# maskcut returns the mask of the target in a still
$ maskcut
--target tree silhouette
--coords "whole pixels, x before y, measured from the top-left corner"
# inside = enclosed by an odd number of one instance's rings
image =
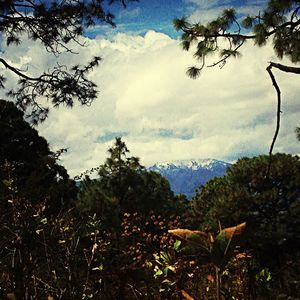
[[[201,228],[211,227],[218,231],[219,223],[226,227],[234,225],[237,221],[247,221],[247,229],[245,233],[245,240],[242,246],[251,251],[256,262],[253,266],[255,271],[255,265],[261,268],[268,268],[272,274],[272,281],[269,289],[276,298],[276,292],[284,295],[299,296],[299,290],[293,288],[293,282],[299,274],[299,265],[300,225],[298,216],[300,211],[299,195],[300,173],[300,161],[298,156],[277,153],[273,155],[269,176],[265,178],[265,170],[269,164],[269,157],[265,155],[252,158],[243,158],[227,170],[227,174],[223,177],[211,180],[200,190],[192,201],[195,212],[195,220],[201,220]],[[254,298],[268,298],[261,289]]]
[[[192,78],[197,78],[205,66],[210,67],[218,66],[222,68],[230,57],[238,57],[240,54],[240,50],[247,40],[253,40],[255,44],[260,47],[265,45],[269,39],[272,39],[274,51],[279,59],[286,57],[293,63],[300,62],[300,0],[269,0],[265,9],[256,16],[246,16],[241,23],[234,9],[227,9],[216,19],[205,25],[200,23],[192,24],[185,18],[178,19],[174,20],[174,25],[177,30],[182,30],[182,46],[184,50],[189,51],[192,44],[196,44],[196,49],[194,53],[195,58],[200,62],[200,66],[192,66],[187,70],[187,74]],[[276,90],[277,96],[277,121],[276,128],[269,152],[270,158],[280,129],[281,99],[281,92],[272,70],[274,68],[286,73],[300,74],[300,67],[284,65],[276,62],[270,62],[266,69]],[[218,61],[211,63],[207,63],[209,55],[217,53],[221,56]],[[228,46],[224,48],[220,41],[226,41]]]
[[[6,185],[2,183],[6,178],[5,166],[9,164],[11,169],[11,175],[14,179],[14,184],[17,188],[19,197],[30,200],[32,204],[44,203],[47,208],[47,212],[55,213],[59,212],[62,207],[69,207],[76,196],[77,190],[74,181],[69,179],[66,169],[58,164],[56,155],[50,151],[47,141],[43,137],[39,136],[37,131],[30,126],[23,118],[23,112],[16,108],[16,106],[11,102],[0,100],[0,196],[4,196],[1,200],[2,204],[5,202],[5,196],[8,191]]]
[[[6,42],[7,46],[13,44],[20,45],[22,42],[22,38],[25,34],[33,41],[39,41],[45,48],[48,52],[53,54],[58,57],[62,52],[73,52],[68,43],[74,42],[82,46],[78,38],[83,35],[85,29],[97,24],[108,24],[115,26],[113,15],[105,9],[105,1],[101,0],[56,0],[52,1],[26,0],[19,1],[15,0],[0,1],[0,32]],[[5,53],[1,53],[0,58],[0,63],[8,70],[15,74],[19,79],[17,89],[6,92],[9,96],[14,98],[18,107],[27,112],[32,122],[37,123],[46,119],[49,109],[40,104],[41,98],[51,102],[55,107],[63,104],[67,106],[73,106],[75,100],[84,105],[89,105],[97,97],[97,87],[94,82],[88,79],[87,75],[92,69],[98,65],[101,59],[100,57],[94,57],[86,66],[75,65],[68,68],[64,65],[57,64],[54,68],[37,76],[33,76],[24,71],[19,69],[11,62],[5,58]],[[115,3],[120,3],[125,7],[127,2],[138,0],[108,0],[108,5]],[[6,77],[2,74],[0,77],[0,87],[5,88]]]
[[[175,203],[174,196],[168,181],[158,173],[151,171],[147,171],[139,162],[139,158],[128,155],[129,151],[125,143],[121,138],[117,137],[113,146],[108,151],[110,155],[106,160],[104,164],[99,167],[99,178],[91,180],[88,176],[83,180],[79,195],[79,199],[77,205],[81,211],[85,211],[89,213],[96,213],[102,217],[109,214],[109,210],[119,210],[119,212],[139,212],[143,213],[151,211],[160,212],[175,209],[178,203]],[[179,203],[184,202],[177,199]]]
[[[249,248],[254,249],[267,261],[273,260],[267,257],[274,258],[283,253],[292,253],[297,251],[300,240],[300,236],[298,215],[300,208],[299,199],[300,191],[299,187],[300,179],[300,161],[298,156],[277,153],[273,157],[273,162],[271,166],[269,177],[265,179],[265,170],[268,164],[268,156],[264,155],[252,158],[243,158],[227,170],[226,175],[223,177],[212,179],[200,190],[192,201],[196,214],[196,219],[213,228],[216,230],[219,226],[218,221],[224,226],[231,226],[237,223],[246,221],[248,229],[247,237],[248,237]]]

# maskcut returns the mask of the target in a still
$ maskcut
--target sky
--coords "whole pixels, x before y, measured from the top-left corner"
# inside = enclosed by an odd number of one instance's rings
[[[245,1],[191,0],[140,0],[139,3],[130,4],[125,10],[116,5],[110,8],[116,17],[117,28],[113,29],[103,24],[88,30],[82,40],[87,46],[83,48],[75,44],[71,45],[77,54],[64,53],[59,57],[60,61],[67,65],[87,62],[92,56],[101,56],[103,60],[98,68],[91,72],[90,78],[98,84],[99,96],[89,108],[78,105],[71,109],[63,107],[51,110],[49,118],[36,128],[48,141],[52,150],[68,147],[68,152],[61,157],[61,162],[72,176],[102,164],[108,155],[107,150],[111,147],[116,136],[121,136],[129,148],[131,155],[140,157],[142,164],[147,166],[161,162],[188,159],[212,158],[232,162],[244,156],[254,156],[268,153],[275,129],[276,117],[276,94],[266,70],[269,61],[278,61],[273,52],[271,43],[259,49],[249,42],[242,48],[242,56],[237,59],[230,59],[224,67],[206,68],[197,80],[190,79],[186,74],[187,68],[195,64],[192,54],[181,49],[179,35],[173,27],[172,20],[176,17],[187,16],[192,20],[204,23],[215,17],[226,7],[235,7],[241,17],[249,13],[257,13],[263,6],[266,1],[254,0]],[[281,88],[283,100],[281,129],[274,151],[299,154],[300,144],[296,139],[295,127],[299,125],[299,105],[298,100],[300,81],[299,77],[274,71]],[[40,44],[25,39],[19,47],[1,45],[5,57],[15,65],[32,73],[47,69],[56,64],[57,58],[46,52]],[[7,85],[13,85],[13,79]],[[211,57],[212,62],[218,58]]]

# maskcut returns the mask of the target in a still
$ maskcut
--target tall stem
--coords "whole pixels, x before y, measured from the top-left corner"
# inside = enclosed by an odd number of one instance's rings
[[[216,286],[217,294],[216,292],[217,297],[216,298],[217,300],[221,300],[221,291],[220,293],[221,286],[220,271],[221,270],[217,267],[215,267],[216,273]]]

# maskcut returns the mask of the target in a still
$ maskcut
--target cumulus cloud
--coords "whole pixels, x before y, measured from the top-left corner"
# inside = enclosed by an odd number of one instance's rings
[[[79,61],[83,63],[95,55],[101,55],[104,59],[99,68],[92,72],[90,76],[99,86],[99,98],[89,107],[76,106],[72,109],[61,108],[52,110],[46,122],[38,127],[41,134],[46,137],[53,149],[66,147],[70,150],[61,160],[72,176],[103,163],[107,155],[107,149],[112,145],[114,136],[123,136],[132,154],[141,158],[142,164],[148,165],[158,162],[182,159],[199,158],[213,158],[233,161],[242,156],[267,153],[275,129],[276,103],[276,94],[266,71],[267,62],[274,58],[272,47],[255,48],[251,43],[247,43],[242,50],[243,56],[236,60],[231,60],[222,68],[207,68],[197,80],[189,79],[185,73],[187,68],[195,63],[191,54],[180,50],[179,41],[157,32],[149,31],[144,37],[118,33],[112,40],[101,38],[84,40],[89,44],[84,48],[74,48],[78,55],[64,54],[61,59],[67,64],[73,64]],[[282,91],[283,101],[282,127],[275,151],[299,153],[299,144],[296,140],[294,129],[299,123],[298,88],[300,84],[299,76],[285,74],[275,71]],[[5,53],[6,57],[16,61],[19,67],[30,65],[30,71],[45,69],[55,63],[55,58],[43,51],[41,46],[26,41],[21,47]]]

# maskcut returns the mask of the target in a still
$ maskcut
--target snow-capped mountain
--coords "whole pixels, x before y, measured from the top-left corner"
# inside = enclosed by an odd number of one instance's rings
[[[212,159],[196,159],[194,160],[183,160],[171,162],[160,163],[149,167],[148,169],[154,171],[158,172],[162,175],[167,178],[170,183],[171,187],[175,194],[185,194],[189,199],[195,194],[195,190],[200,186],[203,185],[212,178],[224,175],[227,168],[231,166],[231,164],[223,161]]]

